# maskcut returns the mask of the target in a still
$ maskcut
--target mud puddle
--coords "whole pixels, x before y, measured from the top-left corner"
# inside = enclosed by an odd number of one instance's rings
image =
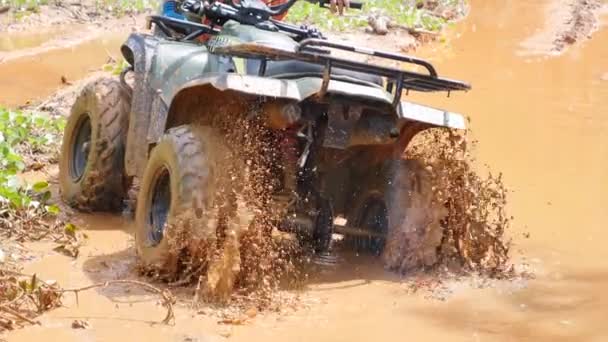
[[[57,28],[31,33],[8,33],[6,32],[0,33],[0,52],[5,52],[36,47],[54,39],[68,32],[69,28]]]
[[[161,319],[165,313],[155,297],[135,289],[101,289],[81,294],[79,306],[68,294],[64,302],[66,306],[42,316],[42,327],[32,327],[11,333],[9,341],[37,341],[42,338],[69,341],[96,340],[120,340],[128,336],[155,341],[171,341],[228,339],[239,341],[346,341],[411,339],[425,341],[604,341],[608,331],[604,322],[608,309],[605,291],[608,287],[607,212],[603,199],[608,191],[608,116],[608,82],[601,79],[608,71],[608,29],[602,28],[585,44],[573,47],[555,59],[516,56],[521,43],[542,27],[548,1],[496,3],[472,0],[470,17],[454,29],[452,42],[421,49],[421,54],[431,57],[440,73],[471,81],[474,90],[468,94],[452,94],[451,98],[410,94],[409,99],[465,113],[472,117],[473,132],[478,140],[479,169],[484,171],[484,164],[505,173],[505,181],[512,189],[509,209],[516,217],[513,225],[516,248],[525,252],[515,261],[528,263],[535,271],[536,279],[531,281],[486,283],[482,280],[454,281],[441,285],[447,296],[429,298],[423,291],[413,293],[409,278],[401,279],[384,271],[371,259],[357,255],[346,257],[333,269],[318,271],[311,276],[296,311],[286,308],[284,313],[259,314],[243,325],[223,325],[207,311],[195,312],[182,303],[176,310],[176,325],[171,327],[154,325],[149,321]],[[133,276],[134,256],[128,222],[116,216],[95,215],[82,217],[89,229],[89,242],[75,261],[64,256],[52,255],[29,265],[26,271],[35,272],[48,279],[56,279],[66,286],[76,286],[104,280]],[[70,329],[73,319],[87,319],[91,329]]]
[[[38,30],[33,27],[20,31],[8,31],[0,33],[0,94],[0,104],[11,107],[23,106],[46,98],[60,89],[74,85],[94,71],[98,71],[110,60],[121,61],[120,46],[126,39],[129,33],[143,29],[145,14],[130,17],[98,19],[85,23],[76,23],[72,21]]]
[[[62,87],[74,83],[94,71],[98,71],[110,59],[119,59],[121,55],[119,49],[128,34],[120,33],[114,33],[85,41],[72,46],[49,49],[42,52],[11,59],[0,64],[0,103],[10,107],[15,107],[25,105],[29,102],[39,100],[47,97]]]

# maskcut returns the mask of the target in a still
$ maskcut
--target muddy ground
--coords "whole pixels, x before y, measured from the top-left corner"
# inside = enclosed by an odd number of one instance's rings
[[[0,336],[9,341],[36,341],[44,338],[64,341],[144,339],[154,341],[268,340],[291,341],[393,340],[397,339],[469,341],[604,341],[608,333],[604,321],[607,314],[608,256],[605,246],[608,215],[602,200],[608,190],[608,118],[608,82],[602,81],[608,71],[608,31],[602,23],[608,20],[594,1],[577,1],[556,18],[554,8],[564,9],[563,2],[548,0],[502,4],[472,0],[470,17],[449,31],[446,39],[420,47],[416,53],[432,59],[440,73],[471,81],[474,88],[469,94],[452,94],[451,98],[411,94],[409,99],[469,114],[475,135],[480,142],[478,153],[479,170],[486,164],[502,173],[513,192],[508,207],[515,217],[513,236],[515,244],[514,262],[534,273],[536,278],[496,281],[473,277],[440,279],[423,273],[401,277],[385,271],[377,259],[342,250],[339,264],[329,268],[318,267],[308,270],[309,276],[296,291],[291,287],[278,292],[283,304],[268,312],[258,312],[254,307],[239,313],[212,307],[191,308],[190,289],[174,289],[178,297],[175,325],[167,326],[157,323],[166,314],[158,296],[131,285],[110,286],[81,293],[78,300],[66,293],[63,306],[40,317],[41,326],[32,326]],[[59,45],[37,53],[31,51],[48,43],[22,49],[0,64],[0,80],[10,85],[0,89],[0,102],[14,106],[43,104],[64,112],[72,90],[79,87],[77,80],[99,71],[124,36],[98,30],[96,40],[85,39],[69,47]],[[53,245],[46,242],[15,244],[3,251],[25,265],[23,272],[54,280],[66,287],[76,287],[116,279],[140,279],[134,269],[136,262],[129,219],[115,215],[77,215],[73,222],[87,229],[88,241],[76,259],[52,251]],[[387,37],[346,35],[348,39],[374,47],[391,47],[399,37],[396,32]],[[576,43],[553,59],[544,58],[560,46],[559,39],[578,27],[582,27]],[[594,25],[577,25],[577,16],[594,19]],[[75,320],[88,322],[83,330],[72,325]],[[62,84],[61,75],[74,85]],[[57,169],[46,170],[52,179]],[[45,68],[37,69],[35,64],[45,64]],[[592,16],[584,14],[590,7]]]
[[[601,0],[568,0],[566,1],[554,2],[546,7],[545,21],[543,27],[539,29],[521,44],[524,49],[523,54],[549,55],[558,55],[562,53],[570,46],[576,43],[589,39],[598,28],[601,13],[606,10],[602,6],[606,3]]]

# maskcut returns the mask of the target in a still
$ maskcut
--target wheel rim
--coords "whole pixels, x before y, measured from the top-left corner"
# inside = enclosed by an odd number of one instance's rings
[[[153,246],[159,244],[163,238],[165,226],[169,213],[171,200],[170,177],[169,171],[166,167],[162,167],[154,178],[153,185],[151,189],[151,198],[148,213],[148,228],[149,226],[148,239],[149,243]]]
[[[70,165],[69,169],[71,178],[75,181],[79,181],[82,177],[86,169],[91,141],[91,136],[92,128],[89,116],[88,114],[83,114],[76,126],[76,132],[75,137],[73,140],[71,151],[71,155],[69,159]]]
[[[368,230],[375,233],[379,233],[386,237],[388,226],[387,208],[382,201],[374,200],[366,205],[360,223],[361,228]],[[371,252],[376,255],[380,254],[384,248],[386,238],[384,237],[364,237],[359,239],[358,240],[358,247]]]

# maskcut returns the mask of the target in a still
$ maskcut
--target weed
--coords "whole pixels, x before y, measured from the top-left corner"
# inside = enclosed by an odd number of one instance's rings
[[[57,149],[61,133],[65,124],[65,120],[53,118],[10,110],[0,107],[0,218],[11,215],[11,211],[33,210],[54,215],[59,211],[57,207],[48,204],[51,195],[47,182],[40,182],[33,184],[29,184],[19,179],[18,174],[28,169],[42,167],[44,162],[49,162],[47,155],[52,155]]]
[[[102,67],[103,71],[108,72],[109,72],[113,75],[117,76],[121,74],[122,71],[126,68],[130,66],[125,60],[121,58],[120,62],[114,61],[112,61],[106,64]]]
[[[299,24],[308,24],[317,26],[323,29],[338,31],[343,31],[367,26],[367,17],[373,13],[381,13],[390,17],[396,24],[410,28],[420,29],[430,31],[439,31],[450,21],[427,7],[425,2],[421,0],[369,0],[364,2],[364,6],[362,11],[352,9],[344,16],[339,16],[331,15],[327,9],[321,8],[317,5],[302,1],[293,6],[287,17],[287,21]],[[438,6],[448,9],[452,9],[454,13],[461,12],[466,5],[463,0],[437,0],[434,10]]]
[[[97,9],[102,9],[109,12],[118,17],[124,16],[125,14],[132,13],[140,13],[156,9],[159,5],[159,1],[155,0],[96,0],[95,3]]]

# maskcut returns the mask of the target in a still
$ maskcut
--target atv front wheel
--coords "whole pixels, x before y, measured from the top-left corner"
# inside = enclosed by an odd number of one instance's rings
[[[178,228],[205,229],[197,226],[202,222],[194,224],[192,219],[202,219],[209,214],[206,207],[213,203],[214,191],[213,165],[215,150],[208,145],[211,138],[207,132],[184,125],[169,130],[151,152],[140,186],[141,186],[137,199],[137,209],[135,215],[135,239],[139,256],[145,265],[169,272],[174,271],[178,249],[185,246],[174,246],[170,236]],[[194,237],[185,235],[186,240]]]
[[[126,190],[124,179],[124,152],[130,107],[130,98],[129,94],[116,79],[105,78],[96,81],[86,86],[77,98],[73,106],[65,128],[59,164],[59,179],[62,196],[67,203],[80,209],[93,211],[116,210],[120,208]]]

